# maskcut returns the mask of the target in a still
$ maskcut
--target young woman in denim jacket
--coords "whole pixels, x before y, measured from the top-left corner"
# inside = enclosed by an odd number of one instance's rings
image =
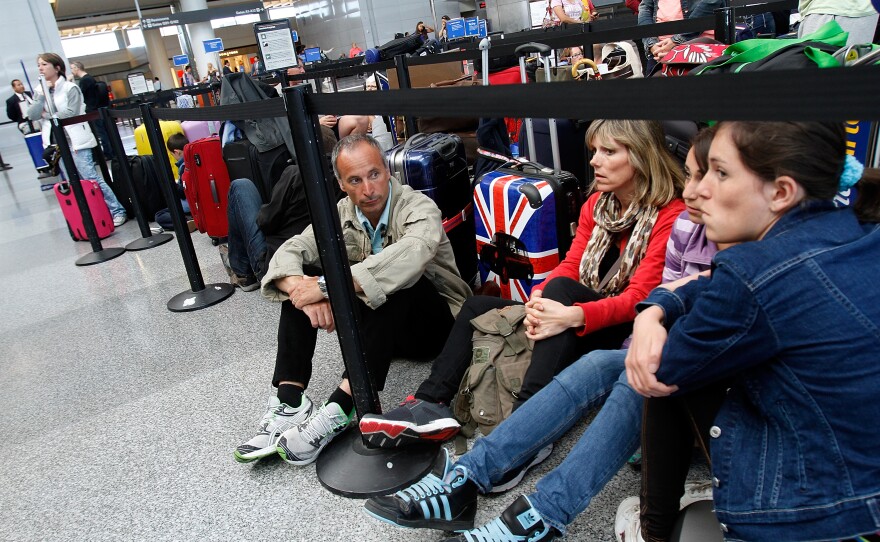
[[[713,421],[710,405],[691,405],[687,412],[700,442],[708,443],[711,452],[715,511],[727,540],[819,541],[867,535],[875,540],[880,524],[880,434],[873,427],[880,414],[876,394],[880,386],[880,286],[871,270],[880,260],[880,228],[875,224],[861,224],[852,209],[835,208],[831,200],[841,187],[851,187],[862,175],[861,166],[847,155],[843,124],[722,122],[710,150],[710,170],[698,186],[699,203],[709,240],[742,243],[715,256],[712,275],[672,290],[658,287],[640,307],[626,364],[629,383],[651,403],[673,393],[680,397],[722,381],[725,399]],[[669,539],[671,522],[659,518],[642,480],[642,535],[649,541]],[[643,447],[664,446],[665,434],[644,434]],[[662,471],[643,459],[645,479]],[[860,202],[869,209],[879,202]]]

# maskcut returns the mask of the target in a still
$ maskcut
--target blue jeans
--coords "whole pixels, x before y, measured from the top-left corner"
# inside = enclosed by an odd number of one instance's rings
[[[92,148],[86,149],[72,150],[73,160],[80,177],[83,180],[96,180],[102,192],[103,197],[108,207],[111,214],[114,218],[118,216],[126,216],[125,208],[120,203],[111,189],[106,183],[101,174],[96,167],[92,155]],[[71,177],[64,171],[66,179]]]
[[[265,236],[256,223],[257,215],[262,204],[262,199],[254,183],[247,179],[237,179],[231,183],[228,199],[228,206],[227,213],[229,222],[228,239],[229,258],[230,266],[235,273],[240,276],[254,275],[261,279],[265,272],[265,258],[267,247]]]
[[[544,388],[516,410],[488,436],[477,440],[471,452],[461,457],[457,464],[467,468],[470,478],[485,492],[508,471],[523,463],[547,445],[556,441],[587,413],[600,405],[604,405],[564,461],[537,483],[536,492],[527,497],[547,523],[564,533],[567,525],[588,506],[591,500],[618,471],[639,446],[642,415],[642,398],[627,384],[624,366],[626,350],[594,351],[582,357],[558,375]]]

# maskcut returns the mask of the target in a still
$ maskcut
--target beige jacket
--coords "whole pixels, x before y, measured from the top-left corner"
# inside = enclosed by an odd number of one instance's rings
[[[384,304],[389,294],[413,286],[424,274],[446,300],[453,315],[457,315],[465,299],[471,295],[471,290],[458,274],[451,245],[442,227],[440,211],[431,199],[407,186],[402,185],[392,177],[391,200],[388,223],[383,242],[383,251],[373,256],[370,238],[357,218],[354,205],[347,196],[337,204],[352,275],[364,291],[357,296],[369,307],[376,308]],[[274,279],[303,275],[303,265],[320,266],[319,253],[311,224],[300,234],[286,241],[278,250],[270,261],[267,273],[262,281],[262,295],[274,301],[284,301],[289,296],[275,287]]]

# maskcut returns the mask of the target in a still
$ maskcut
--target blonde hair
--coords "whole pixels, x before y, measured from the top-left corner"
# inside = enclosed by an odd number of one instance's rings
[[[635,169],[635,186],[633,202],[640,206],[650,206],[663,207],[673,200],[680,197],[684,187],[684,175],[682,169],[666,149],[664,133],[659,122],[639,120],[596,120],[590,126],[586,135],[586,144],[593,151],[597,140],[614,141],[628,149],[630,165]],[[591,186],[592,191],[595,187],[595,179]]]

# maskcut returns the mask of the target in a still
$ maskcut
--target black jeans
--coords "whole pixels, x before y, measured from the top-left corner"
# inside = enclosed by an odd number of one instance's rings
[[[470,320],[490,310],[512,305],[518,302],[493,297],[475,296],[466,301],[456,320],[447,342],[433,364],[430,376],[418,389],[416,397],[428,401],[449,404],[455,395],[467,368],[471,363],[473,330]],[[535,343],[531,364],[525,376],[517,406],[542,389],[555,376],[581,356],[593,350],[618,349],[632,330],[632,322],[605,328],[580,338],[574,328],[555,336]],[[544,298],[552,299],[569,306],[574,304],[598,300],[602,297],[595,291],[572,279],[561,277],[547,283],[542,294]]]
[[[658,542],[668,540],[679,513],[680,500],[684,492],[684,486],[690,466],[695,439],[698,446],[711,464],[709,453],[709,430],[725,398],[729,382],[723,381],[680,396],[645,399],[643,410],[642,443],[641,526],[643,538],[647,542]]]
[[[389,295],[385,303],[376,309],[371,309],[359,299],[355,305],[368,369],[377,390],[383,390],[392,357],[432,357],[441,349],[455,321],[446,301],[427,278],[423,277],[412,286]],[[282,303],[278,332],[278,347],[273,382],[274,387],[283,381],[301,382],[307,386],[312,374],[312,358],[314,354],[318,329],[313,328],[307,315],[288,300]]]

